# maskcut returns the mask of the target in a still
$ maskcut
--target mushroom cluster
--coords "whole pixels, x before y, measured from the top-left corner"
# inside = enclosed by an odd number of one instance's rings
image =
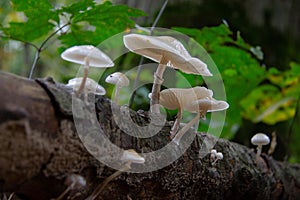
[[[137,34],[128,34],[123,37],[124,45],[131,51],[157,62],[159,64],[155,73],[151,94],[149,96],[151,99],[150,109],[152,114],[160,114],[160,105],[171,110],[178,110],[177,116],[170,133],[174,143],[178,145],[184,134],[195,124],[201,119],[205,119],[207,112],[221,111],[226,110],[229,106],[227,102],[219,100],[213,99],[213,91],[204,87],[198,86],[191,88],[171,88],[160,91],[163,80],[163,74],[167,67],[170,67],[181,71],[184,73],[205,76],[213,76],[206,64],[196,57],[192,57],[181,42],[174,38],[169,36],[149,36]],[[65,60],[80,64],[84,66],[84,72],[83,77],[70,79],[67,86],[72,87],[78,96],[83,92],[85,97],[91,92],[96,94],[103,95],[106,93],[105,89],[96,82],[88,77],[89,67],[102,67],[106,68],[115,66],[113,61],[104,53],[97,48],[91,45],[83,45],[79,46],[74,46],[64,51],[60,56]],[[120,159],[123,167],[104,180],[87,199],[96,199],[97,197],[109,182],[119,175],[124,171],[131,169],[131,164],[145,164],[145,159],[132,149],[124,151]],[[120,89],[129,85],[129,80],[123,73],[116,72],[106,77],[105,82],[115,85],[114,103],[118,103]],[[61,199],[71,190],[76,186],[81,187],[86,185],[85,181],[82,177],[76,176],[71,176],[72,180],[66,183],[70,186],[57,199]],[[192,120],[179,130],[183,111],[197,114]],[[223,158],[223,153],[212,150],[211,154],[212,166],[219,160]],[[259,147],[257,152],[260,153]]]
[[[220,101],[213,98],[213,91],[204,87],[199,86],[185,89],[181,88],[171,88],[161,91],[161,86],[164,80],[163,75],[167,67],[170,67],[181,71],[184,73],[205,76],[213,76],[205,63],[196,57],[192,57],[180,41],[170,36],[150,36],[132,33],[124,36],[123,41],[126,48],[133,52],[159,63],[156,71],[154,75],[152,90],[150,97],[151,101],[150,109],[152,114],[160,114],[160,105],[168,109],[178,109],[177,117],[170,132],[174,142],[178,144],[185,132],[201,119],[205,119],[206,112],[211,112],[224,110],[229,107],[228,103],[224,101]],[[89,67],[110,67],[114,66],[113,61],[104,53],[97,48],[91,45],[81,45],[72,47],[64,51],[61,56],[63,59],[80,64],[84,65],[84,74],[82,78],[71,79],[67,85],[73,87],[78,96],[83,90],[84,94],[92,92],[104,95],[106,90],[92,80],[88,78]],[[129,86],[129,79],[123,74],[118,71],[106,77],[105,81],[116,86],[114,97],[114,102],[118,103],[120,89],[125,86]],[[184,110],[192,113],[196,113],[195,117],[179,131],[180,123],[182,116]]]
[[[211,72],[208,69],[206,64],[199,59],[191,56],[185,48],[181,42],[174,38],[169,36],[149,36],[137,34],[129,34],[124,36],[124,44],[129,50],[152,60],[159,63],[158,67],[154,75],[154,80],[152,89],[151,102],[151,112],[160,114],[159,105],[159,94],[163,80],[164,82],[163,75],[166,67],[170,67],[181,71],[188,74],[192,74],[206,76],[212,76]]]
[[[172,128],[170,133],[172,138],[174,137],[173,141],[178,145],[180,140],[187,130],[190,128],[201,119],[205,119],[206,112],[210,112],[226,110],[229,106],[227,102],[223,101],[219,101],[213,98],[213,91],[204,87],[197,86],[192,88],[185,89],[179,88],[172,88],[166,89],[160,92],[160,104],[166,108],[172,110],[178,109],[178,113],[174,124]],[[176,134],[179,128],[183,110],[185,110],[191,113],[197,113],[196,117],[187,124]]]
[[[211,112],[224,110],[229,107],[228,103],[224,101],[219,101],[213,98],[213,92],[210,90],[203,87],[198,87],[186,89],[172,88],[160,91],[163,80],[164,82],[163,75],[166,67],[177,69],[185,73],[206,76],[212,76],[206,64],[196,57],[192,57],[181,42],[174,38],[169,36],[151,36],[136,34],[129,34],[124,36],[123,40],[125,45],[129,50],[159,63],[156,71],[154,74],[154,79],[151,93],[148,95],[151,100],[150,112],[160,114],[160,105],[164,106],[165,108],[173,110],[178,109],[177,117],[170,132],[174,142],[177,144],[186,131],[197,122],[201,118],[205,118],[206,112]],[[196,117],[192,120],[176,134],[179,128],[183,110],[186,110],[192,113],[197,113]]]
[[[212,90],[210,90],[204,87],[197,86],[195,87],[186,89],[178,88],[171,88],[163,90],[160,93],[160,97],[159,104],[166,108],[170,110],[174,110],[178,109],[178,111],[176,119],[172,128],[170,132],[171,133],[171,137],[173,138],[178,130],[182,116],[182,114],[183,110],[187,110],[191,103],[197,100],[205,98],[212,98],[213,94]]]
[[[74,46],[67,49],[61,54],[61,58],[68,61],[75,63],[80,64],[84,66],[84,74],[81,80],[81,82],[76,92],[77,95],[79,95],[86,89],[84,89],[88,78],[89,68],[92,67],[105,68],[114,66],[113,62],[107,55],[97,48],[91,45],[82,45],[78,46]]]
[[[217,150],[213,149],[212,149],[210,153],[210,157],[212,164],[212,166],[215,165],[218,160],[222,160],[223,158],[223,153],[221,152],[217,152]]]

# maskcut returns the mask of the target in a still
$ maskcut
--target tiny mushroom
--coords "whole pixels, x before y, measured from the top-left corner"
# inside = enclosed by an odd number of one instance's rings
[[[134,163],[141,164],[145,163],[145,159],[141,156],[133,149],[129,149],[124,151],[121,157],[121,161],[124,163],[124,167],[121,169],[117,171],[105,179],[93,192],[87,199],[88,200],[93,200],[97,198],[97,197],[108,183],[112,180],[118,176],[123,172],[128,170],[131,169],[131,164]]]
[[[212,149],[210,153],[210,157],[211,161],[214,161],[216,158],[217,151],[214,149]]]
[[[93,79],[87,78],[84,90],[84,94],[91,93],[93,93],[99,95],[104,95],[106,94],[106,90],[100,85],[95,81]],[[74,78],[69,80],[67,85],[65,86],[72,87],[74,91],[78,91],[82,82],[83,77],[78,77],[80,78]]]
[[[82,81],[77,92],[77,95],[81,94],[85,86],[87,77],[88,77],[89,67],[95,67],[102,68],[113,67],[114,65],[113,61],[104,53],[97,48],[91,45],[80,45],[78,46],[74,46],[67,49],[61,54],[62,59],[75,63],[79,64],[84,65],[84,73]]]
[[[126,163],[130,163],[129,164],[130,167],[131,163],[143,164],[145,162],[145,158],[144,158],[137,153],[134,149],[128,149],[130,150],[125,150],[122,155],[121,160]]]
[[[116,87],[114,97],[114,102],[118,104],[119,94],[121,88],[129,85],[129,80],[126,76],[126,75],[120,72],[116,72],[108,76],[107,77],[105,80],[107,83],[114,84]]]
[[[186,89],[180,88],[171,88],[163,90],[160,93],[160,105],[164,106],[166,108],[172,110],[178,109],[178,111],[176,119],[172,128],[170,132],[172,138],[174,137],[179,128],[183,110],[187,108],[191,103],[199,99],[206,98],[212,98],[213,94],[212,90],[208,89],[204,87],[197,86],[195,87]]]
[[[182,44],[181,42],[174,38],[169,36],[151,36],[136,34],[129,34],[124,36],[124,44],[129,50],[152,60],[159,63],[158,67],[154,75],[154,80],[152,89],[151,104],[151,112],[160,114],[159,105],[159,94],[161,86],[163,82],[163,74],[167,66],[176,69],[178,69],[185,73],[189,74],[193,74],[205,76],[212,76],[211,72],[208,69],[206,64],[199,59],[191,56]]]
[[[64,199],[65,196],[69,191],[74,190],[79,190],[84,187],[86,186],[86,182],[85,178],[79,175],[75,174],[70,174],[72,175],[67,176],[64,182],[64,184],[68,186],[61,194],[59,194],[61,195],[54,200],[59,200]]]
[[[173,140],[175,144],[179,145],[179,142],[182,137],[186,132],[189,129],[195,124],[199,121],[200,118],[205,118],[206,113],[208,112],[212,112],[226,110],[229,106],[228,102],[216,100],[212,98],[203,98],[193,102],[189,105],[186,108],[186,110],[192,113],[197,113],[196,117],[193,119],[182,128],[176,135]]]
[[[215,164],[218,160],[222,160],[223,158],[223,154],[221,152],[217,152],[215,156],[215,159],[213,163],[211,164],[214,165],[215,165]]]
[[[268,136],[266,134],[262,133],[258,133],[256,134],[251,138],[251,142],[253,145],[257,145],[257,149],[256,160],[261,154],[263,144],[264,145],[265,145],[269,144],[270,140]]]

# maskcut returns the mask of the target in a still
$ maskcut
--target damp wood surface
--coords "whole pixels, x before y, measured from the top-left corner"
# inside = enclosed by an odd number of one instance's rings
[[[1,96],[0,111],[0,193],[3,197],[13,193],[15,199],[30,199],[34,200],[55,199],[68,187],[63,183],[67,177],[73,174],[81,175],[87,182],[86,186],[69,192],[65,199],[85,199],[107,177],[117,171],[106,166],[93,157],[86,149],[79,138],[75,127],[72,109],[72,92],[65,85],[48,78],[31,80],[4,72],[0,72],[0,92]],[[300,164],[291,164],[277,161],[264,153],[256,162],[255,157],[255,150],[224,139],[220,139],[204,133],[198,133],[194,141],[178,160],[163,168],[152,172],[142,173],[123,173],[108,184],[99,196],[99,199],[265,199],[300,199]],[[129,108],[112,105],[110,99],[104,96],[95,96],[94,107],[99,124],[111,142],[124,149],[134,149],[138,152],[150,152],[161,148],[170,142],[169,132],[174,122],[166,122],[158,133],[150,138],[139,138],[130,136],[118,127],[118,123],[122,123],[126,130],[132,130],[130,126],[126,127],[126,121],[116,121],[112,113],[112,108],[123,109]],[[199,149],[208,148],[208,144],[214,144],[216,150],[223,153],[224,158],[212,166],[210,155],[199,155]],[[131,119],[139,125],[147,125],[149,121],[148,112],[144,111],[135,112],[129,110]]]

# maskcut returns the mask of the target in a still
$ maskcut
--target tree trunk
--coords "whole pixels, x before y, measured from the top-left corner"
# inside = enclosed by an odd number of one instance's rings
[[[87,184],[81,187],[73,187],[64,198],[73,199],[85,199],[99,184],[116,171],[104,165],[92,156],[86,149],[79,138],[75,126],[72,113],[72,92],[65,85],[55,82],[51,78],[32,80],[25,79],[11,74],[0,72],[0,92],[1,96],[0,113],[0,192],[7,196],[12,192],[17,199],[50,199],[58,197],[67,187],[65,180],[73,174],[77,174],[83,177]],[[279,162],[264,154],[259,159],[255,161],[255,151],[244,146],[202,133],[197,133],[196,138],[180,158],[168,166],[152,172],[142,173],[123,173],[109,183],[100,194],[99,199],[298,199],[300,195],[300,165]],[[169,132],[173,122],[167,122],[158,134],[150,138],[135,138],[120,130],[111,112],[111,101],[103,96],[95,96],[95,111],[100,125],[109,139],[118,146],[125,149],[134,149],[138,152],[148,152],[152,150],[159,149],[170,142]],[[223,153],[224,158],[213,165],[209,154],[198,154],[204,149],[210,150],[213,143],[216,150]],[[132,120],[139,125],[144,125],[150,122],[147,112],[138,112],[130,111]]]

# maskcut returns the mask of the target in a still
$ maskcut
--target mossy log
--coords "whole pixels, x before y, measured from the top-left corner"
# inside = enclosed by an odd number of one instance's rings
[[[73,174],[78,174],[86,180],[86,186],[71,190],[64,199],[85,199],[107,177],[117,171],[106,166],[93,157],[86,149],[77,134],[72,114],[72,93],[65,85],[55,82],[51,78],[30,80],[0,71],[0,92],[1,96],[0,113],[0,193],[7,196],[12,193],[15,199],[56,199],[67,187],[64,183],[66,178]],[[254,150],[238,144],[203,133],[197,133],[197,137],[179,159],[168,166],[152,172],[142,173],[129,173],[125,172],[109,183],[101,193],[98,199],[265,199],[300,199],[300,165],[280,162],[264,154],[257,161]],[[169,132],[173,122],[166,122],[158,134],[150,138],[143,139],[130,136],[119,129],[111,113],[111,100],[103,96],[95,96],[95,108],[99,124],[113,143],[125,149],[135,149],[139,152],[149,151],[160,148],[170,142]],[[214,148],[223,153],[224,158],[212,166],[210,155],[200,156],[198,151],[208,143],[215,144]],[[137,124],[146,124],[150,121],[147,112],[138,112],[130,111],[131,117]]]

